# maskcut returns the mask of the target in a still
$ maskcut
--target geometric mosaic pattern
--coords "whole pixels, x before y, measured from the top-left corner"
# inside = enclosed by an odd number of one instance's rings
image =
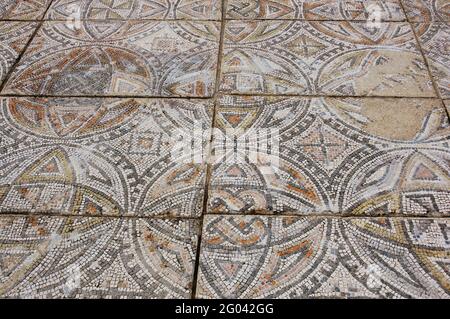
[[[450,40],[450,27],[447,23],[420,24],[413,25],[418,36],[419,41],[429,65],[431,73],[437,85],[442,98],[450,98],[450,51],[448,47]]]
[[[11,94],[71,96],[98,95],[190,96],[195,97],[207,97],[212,95],[215,78],[218,49],[219,25],[213,22],[178,22],[130,20],[126,21],[81,21],[79,27],[65,22],[46,22],[32,42],[8,82],[3,93]]]
[[[446,0],[401,0],[407,16],[408,20],[412,22],[422,22],[445,21],[450,21],[450,3]]]
[[[179,1],[175,0],[111,0],[107,1],[101,0],[76,0],[55,0],[47,13],[47,19],[64,20],[78,14],[81,19],[98,20],[137,19],[175,19],[198,20],[221,20],[221,0],[183,0]]]
[[[38,25],[37,23],[31,22],[0,22],[0,86],[10,70],[34,32]]]
[[[417,46],[413,31],[408,23],[391,22],[381,23],[379,27],[371,29],[363,22],[310,21],[306,22],[280,21],[231,21],[226,24],[225,35],[224,57],[222,63],[221,89],[226,92],[252,94],[287,94],[314,95],[318,94],[352,96],[410,96],[431,97],[435,95],[425,62]]]
[[[186,134],[194,129],[195,121],[207,128],[211,125],[211,105],[204,101],[187,100],[85,99],[75,99],[3,98],[0,103],[0,212],[28,212],[100,216],[109,215],[155,216],[164,215],[191,217],[201,215],[206,168],[205,164],[192,164],[174,159],[171,153],[176,141],[172,136],[175,132]]]
[[[0,4],[0,19],[5,20],[37,20],[41,19],[49,5],[52,0],[28,0],[24,1],[20,0],[2,0]]]
[[[0,217],[0,295],[4,297],[19,298],[189,298],[191,294],[194,264],[198,232],[198,222],[193,220],[125,219],[42,217],[28,216],[30,217]]]
[[[450,298],[450,85],[449,37],[450,7],[446,0],[0,0],[0,298],[175,298]]]
[[[449,144],[450,128],[447,115],[440,101],[429,99],[328,98],[272,97],[254,97],[222,96],[217,110],[216,125],[225,135],[229,129],[235,129],[243,140],[251,132],[275,126],[278,131],[279,164],[271,166],[271,172],[267,173],[262,170],[266,165],[247,161],[223,160],[218,155],[214,163],[209,196],[209,210],[213,213],[245,213],[264,212],[306,214],[326,213],[359,215],[390,214],[423,215],[450,214],[450,148]],[[213,149],[216,154],[221,144],[221,140],[217,131]]]
[[[389,0],[385,1],[377,0],[373,1],[351,0],[336,1],[322,0],[317,1],[289,0],[275,0],[271,1],[257,0],[244,1],[238,0],[227,0],[227,19],[289,19],[312,20],[349,20],[353,21],[360,20],[377,19],[380,21],[403,21],[406,19],[400,4],[400,0]]]
[[[197,297],[202,298],[384,298],[450,298],[450,278],[449,274],[450,256],[450,223],[448,219],[405,219],[373,218],[351,219],[243,216],[207,216],[203,231]]]

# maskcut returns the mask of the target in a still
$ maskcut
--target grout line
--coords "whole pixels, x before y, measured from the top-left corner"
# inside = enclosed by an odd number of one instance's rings
[[[40,95],[26,94],[15,94],[6,92],[4,93],[0,93],[0,98],[55,98],[62,99],[84,98],[101,99],[163,99],[202,100],[213,100],[217,97],[214,95],[210,96],[169,96],[147,95],[107,95],[109,94],[101,95],[58,95],[44,94]],[[370,99],[432,99],[441,99],[440,97],[434,96],[378,96],[356,95],[317,94],[312,94],[308,95],[291,93],[293,94],[263,93],[255,93],[235,92],[217,91],[217,96],[241,96],[245,97],[249,96],[262,97],[288,97],[311,98],[347,98]]]
[[[204,227],[204,219],[207,217],[211,218],[220,216],[233,218],[234,217],[252,217],[275,218],[294,218],[333,219],[376,219],[380,218],[393,219],[404,219],[437,220],[450,220],[450,215],[446,215],[442,214],[429,216],[430,215],[401,215],[400,213],[396,214],[374,215],[352,215],[348,213],[334,213],[302,214],[300,213],[296,214],[291,212],[287,213],[276,213],[268,211],[265,213],[260,212],[256,213],[208,213],[201,216],[194,217],[188,216],[152,216],[110,215],[81,215],[54,213],[40,213],[18,212],[0,212],[0,219],[5,218],[41,217],[46,218],[69,218],[73,219],[82,218],[108,219],[143,220],[188,220],[199,221],[202,225],[199,226]],[[199,234],[202,234],[202,228],[200,228]],[[200,245],[197,245],[197,250],[200,250]]]
[[[196,259],[195,261],[191,299],[196,299],[198,276],[200,265],[201,248],[204,220],[208,210],[209,186],[212,174],[212,167],[211,160],[212,156],[213,132],[216,125],[217,104],[220,93],[221,65],[222,65],[225,25],[226,21],[225,19],[227,3],[227,0],[222,0],[222,17],[220,33],[218,53],[215,84],[214,98],[212,119],[211,132],[207,146],[208,148],[208,158],[203,200],[202,218],[200,222],[200,231],[198,239]]]
[[[17,66],[21,60],[23,56],[28,49],[30,45],[34,39],[39,30],[41,29],[42,23],[41,21],[30,21],[30,23],[37,23],[37,27],[36,28],[33,32],[31,36],[24,47],[15,61],[11,66],[9,71],[6,76],[3,80],[3,82],[0,82],[0,92],[2,92],[14,71]]]
[[[410,19],[405,8],[403,4],[403,0],[400,0],[398,1],[401,8],[403,12],[406,19],[406,22],[411,23]]]
[[[113,95],[109,94],[99,95],[63,95],[41,94],[36,95],[30,94],[18,94],[10,93],[4,92],[6,93],[0,93],[0,98],[4,97],[7,98],[52,98],[65,99],[83,98],[100,99],[132,99],[173,99],[196,100],[204,100],[213,99],[213,96],[197,96],[199,97],[191,96],[173,96],[151,95]]]
[[[412,30],[416,43],[416,44],[424,62],[434,90],[437,97],[438,98],[442,100],[441,94],[437,84],[431,71],[430,65],[422,47],[420,40],[418,36],[414,27],[414,23],[412,22],[408,19],[408,23],[410,27]],[[400,1],[400,5],[404,11],[406,16],[406,11],[404,8],[402,1]]]
[[[135,21],[140,22],[185,22],[189,23],[202,22],[216,22],[220,24],[223,20],[219,19],[195,19],[173,18],[159,18],[161,19],[153,18],[130,18],[118,19],[112,18],[110,19],[80,19],[80,21],[89,22],[131,22]],[[324,19],[309,19],[299,18],[295,19],[281,18],[270,19],[264,18],[249,18],[241,19],[225,18],[224,22],[236,21],[239,22],[264,22],[262,21],[274,22],[278,21],[283,22],[330,22],[345,23],[343,22],[352,23],[365,23],[367,20]],[[426,24],[437,23],[446,24],[450,23],[450,20],[440,20],[440,19],[428,21],[409,21],[407,17],[405,19],[399,20],[384,20],[379,22],[384,24],[395,23],[422,23]],[[59,23],[66,22],[66,19],[0,19],[0,22],[52,22]]]
[[[430,64],[426,55],[425,54],[421,44],[412,24],[410,24],[413,31],[414,36],[417,42],[418,47],[424,61],[427,71],[436,94],[436,97],[442,100],[442,97],[439,88],[431,71],[431,69]]]
[[[319,19],[291,18],[293,19],[285,18],[278,18],[274,19],[262,18],[251,18],[239,19],[227,18],[226,21],[234,21],[249,22],[253,21],[260,22],[267,21],[272,22],[276,21],[289,22],[327,22],[350,23],[367,23],[367,19],[356,20],[336,19]],[[406,18],[405,19],[399,20],[383,20],[379,22],[381,23],[403,23],[408,22]]]
[[[415,219],[432,220],[439,219],[450,220],[450,215],[445,215],[443,214],[431,216],[417,215],[401,215],[401,213],[394,213],[382,215],[353,215],[350,213],[321,213],[313,214],[315,213],[301,214],[302,213],[296,214],[291,212],[285,213],[276,213],[268,211],[265,213],[260,212],[254,213],[210,213],[205,216],[210,217],[217,217],[221,216],[230,217],[258,217],[281,218],[302,218],[325,219],[376,219],[380,218],[395,219]]]
[[[408,99],[406,98],[413,99],[440,99],[436,96],[378,96],[356,95],[347,95],[325,94],[308,94],[310,95],[303,94],[299,94],[291,93],[293,94],[263,93],[257,93],[227,92],[223,91],[219,93],[222,96],[241,96],[248,97],[246,96],[269,97],[292,97],[315,98],[363,98],[372,99],[376,98],[381,99]]]
[[[449,100],[447,99],[441,99],[442,105],[442,106],[448,117],[449,122],[450,120],[450,108],[447,107],[445,103],[446,100]]]
[[[197,22],[222,22],[235,21],[248,22],[255,21],[259,22],[266,21],[299,22],[343,22],[360,23],[364,23],[367,21],[365,20],[325,19],[321,19],[287,18],[278,18],[274,19],[260,18],[250,18],[238,19],[234,18],[214,19],[195,19],[173,18],[125,18],[121,19],[117,18],[113,18],[109,19],[80,19],[80,21],[87,22],[125,22],[129,21],[152,22],[190,22],[188,23]],[[0,19],[0,22],[31,22],[35,21],[50,22],[54,22],[59,23],[68,21],[65,19],[51,19],[45,18],[43,19]],[[400,20],[384,20],[380,23],[401,23],[408,22],[407,18]]]
[[[203,215],[199,222],[199,231],[197,240],[196,253],[193,267],[192,282],[192,287],[190,299],[196,299],[197,286],[199,270],[200,266],[201,246],[203,230],[204,222],[204,217]],[[207,194],[205,193],[203,198],[207,197]]]
[[[417,23],[409,22],[411,28],[413,32],[413,34],[417,43],[418,48],[421,54],[423,59],[434,90],[438,99],[440,99],[443,109],[444,107],[444,111],[447,115],[449,120],[450,120],[450,115],[449,111],[445,105],[444,100],[444,99],[441,94],[439,87],[431,70],[431,61],[429,61],[425,53],[425,49],[422,48],[422,45],[414,27],[414,24],[424,24],[422,23]],[[432,23],[428,23],[428,25],[432,26]]]
[[[46,9],[43,15],[40,20],[43,21],[45,21],[45,18],[49,10],[55,1],[55,4],[57,0],[50,0],[49,3],[49,4]]]
[[[198,23],[207,22],[218,22],[220,25],[221,19],[194,19],[172,18],[167,19],[165,18],[158,19],[154,18],[125,18],[121,19],[115,18],[109,19],[81,19],[78,21],[85,22],[184,22],[191,23],[200,22]],[[0,22],[37,22],[35,21],[49,22],[62,23],[67,22],[67,19],[36,19],[32,20],[20,19],[12,19],[4,20],[0,19]]]
[[[66,214],[62,213],[42,212],[18,211],[0,211],[0,218],[9,216],[24,217],[44,217],[67,218],[93,218],[116,219],[135,219],[172,220],[199,220],[202,216],[184,216],[164,215],[150,216],[142,215],[112,215],[104,214],[106,215],[96,214],[89,215],[83,214]]]

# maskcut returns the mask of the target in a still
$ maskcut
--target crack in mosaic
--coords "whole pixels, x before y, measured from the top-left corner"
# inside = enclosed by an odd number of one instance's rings
[[[0,21],[0,86],[10,72],[12,67],[25,47],[27,43],[38,26],[38,24],[34,22],[5,22]]]
[[[411,26],[407,23],[386,22],[370,27],[361,22],[340,22],[310,21],[306,22],[276,21],[231,21],[227,23],[225,31],[224,56],[222,62],[221,91],[229,93],[252,94],[338,95],[345,96],[393,96],[416,97],[434,97],[435,93],[425,62],[418,48]]]

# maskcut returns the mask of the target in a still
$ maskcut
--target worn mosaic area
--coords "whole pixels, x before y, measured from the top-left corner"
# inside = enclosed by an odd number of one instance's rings
[[[212,95],[217,65],[219,25],[213,22],[177,22],[132,20],[134,21],[82,21],[78,29],[64,22],[47,22],[38,33],[11,76],[3,92],[9,94],[72,96],[89,95],[130,95],[207,97]]]
[[[0,296],[9,298],[189,298],[191,293],[198,232],[198,222],[191,220],[125,219],[42,217],[0,217]]]
[[[325,22],[321,21],[305,22],[273,21],[250,22],[244,21],[233,21],[227,23],[225,31],[225,42],[224,57],[222,61],[222,73],[221,88],[223,92],[254,94],[292,94],[309,95],[316,94],[352,96],[409,96],[432,97],[435,93],[424,61],[416,43],[413,31],[408,23],[380,23],[380,27],[367,28],[366,23],[352,22]]]
[[[202,298],[450,298],[450,279],[448,269],[450,258],[450,222],[446,219],[402,219],[376,218],[350,219],[243,216],[207,216],[203,229],[197,297]]]
[[[438,87],[441,97],[446,98],[450,98],[450,51],[449,47],[450,39],[450,26],[445,23],[435,23],[431,24],[415,24],[415,32],[417,33],[419,41],[429,65],[431,73]]]
[[[34,22],[4,22],[0,21],[0,86],[12,67],[30,39],[38,24]]]
[[[45,12],[50,4],[52,0],[2,0],[0,4],[0,20],[38,20],[42,18]]]
[[[407,16],[409,21],[414,22],[421,22],[444,21],[450,21],[450,2],[447,0],[401,0]]]
[[[212,106],[207,101],[114,99],[4,98],[0,105],[0,212],[30,212],[89,215],[128,215],[151,216],[161,215],[184,216],[197,216],[201,213],[205,180],[206,166],[203,162],[196,163],[173,157],[173,149],[177,142],[173,134],[187,135],[198,125],[210,128]],[[201,146],[206,144],[206,137],[196,142]],[[201,147],[197,151],[202,155]]]
[[[450,299],[450,135],[449,0],[0,0],[0,298],[441,298]]]
[[[376,0],[372,1],[354,0],[317,0],[313,1],[303,0],[275,0],[271,1],[265,0],[251,0],[247,1],[237,0],[227,0],[227,19],[291,19],[314,20],[361,20],[365,21],[369,20],[388,21],[403,21],[406,19],[399,0],[390,0],[386,1]]]
[[[221,0],[120,0],[82,0],[78,1],[68,0],[54,0],[47,14],[47,19],[54,19],[63,20],[77,15],[83,19],[98,20],[137,19],[175,19],[198,20],[221,20]]]
[[[285,98],[223,96],[217,111],[216,124],[222,131],[215,133],[214,152],[216,156],[210,184],[209,211],[213,213],[244,213],[265,212],[307,214],[325,213],[361,215],[384,214],[429,215],[450,214],[449,168],[450,152],[449,142],[450,130],[447,114],[440,101],[431,99],[330,98]],[[270,142],[278,145],[279,153],[272,154],[279,160],[276,164],[261,160],[257,162],[247,159],[251,151],[258,151],[257,144],[249,145],[246,150],[241,147],[239,156],[225,156],[221,150],[223,143],[222,135],[231,135],[230,130],[234,130],[241,141],[253,138],[249,135],[265,128],[276,128],[277,139]]]

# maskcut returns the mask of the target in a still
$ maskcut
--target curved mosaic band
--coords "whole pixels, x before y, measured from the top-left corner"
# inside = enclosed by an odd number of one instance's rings
[[[66,22],[45,22],[13,72],[2,93],[9,94],[32,95],[79,96],[102,96],[106,95],[121,96],[125,95],[146,96],[208,97],[213,95],[218,56],[219,24],[215,22],[118,20],[110,21],[72,21]]]
[[[324,97],[320,98],[235,96],[224,95],[220,98],[217,110],[216,122],[219,132],[215,132],[213,147],[214,162],[209,191],[208,212],[213,213],[247,214],[252,213],[275,213],[304,215],[323,214],[364,216],[394,214],[432,216],[450,214],[450,173],[449,125],[448,116],[441,102],[436,99],[338,98]],[[237,159],[230,157],[224,160],[219,156],[222,143],[221,132],[235,131],[242,141],[255,139],[253,132],[265,132],[269,129],[277,129],[271,140],[275,144],[277,164],[252,161],[244,147]],[[257,151],[257,144],[248,143],[247,150]]]
[[[189,298],[192,290],[193,273],[198,231],[198,222],[191,220],[168,220],[101,218],[21,217],[0,217],[0,297],[25,298],[178,298]]]
[[[203,228],[197,298],[405,298],[450,298],[450,221],[446,219],[434,219],[361,218],[357,219],[271,217],[254,216],[207,216]]]
[[[40,98],[2,98],[0,102],[0,212],[23,212],[102,216],[132,215],[147,216],[166,215],[192,217],[201,214],[207,162],[176,161],[172,152],[177,141],[172,138],[174,132],[189,136],[198,125],[207,129],[211,126],[212,106],[208,100],[151,99]],[[209,137],[199,135],[197,142],[200,159]]]

